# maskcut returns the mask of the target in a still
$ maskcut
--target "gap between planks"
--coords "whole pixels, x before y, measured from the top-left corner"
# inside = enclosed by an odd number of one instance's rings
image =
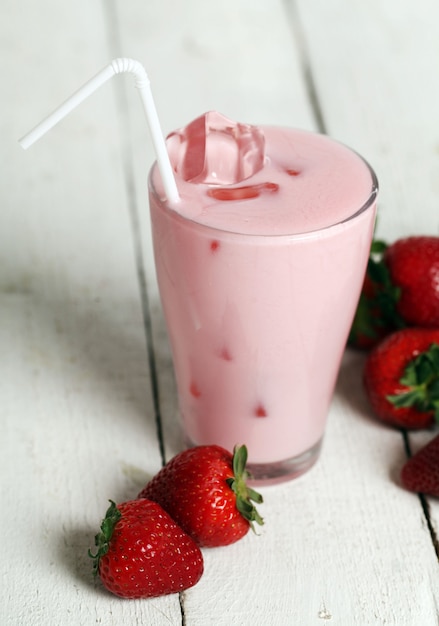
[[[129,110],[125,91],[117,83],[115,87],[116,99],[116,108],[118,112],[122,162],[132,231],[135,260],[141,303],[148,361],[157,438],[162,466],[166,464],[166,459],[157,367],[154,345],[150,304],[146,277],[145,264],[140,233],[139,211],[134,174],[134,167],[130,140],[131,134]],[[121,43],[118,27],[117,11],[114,0],[109,0],[104,6],[105,17],[107,22],[108,44],[112,58],[122,56]],[[182,591],[179,595],[179,604],[181,619],[181,626],[186,626],[186,618],[184,602],[184,594]]]
[[[429,504],[427,497],[423,493],[418,493],[418,495],[427,525],[430,535],[434,550],[435,550],[436,556],[439,562],[439,539],[436,532],[432,522]],[[412,454],[408,433],[407,431],[401,430],[404,446],[407,458],[411,458]]]
[[[162,465],[166,464],[166,459],[157,368],[154,346],[151,313],[143,252],[140,231],[139,211],[134,174],[134,166],[130,141],[131,131],[129,109],[125,90],[115,82],[116,109],[118,113],[118,122],[123,170],[123,175],[127,196],[133,239],[135,262],[139,287],[148,361],[157,438]],[[118,20],[116,6],[114,0],[109,0],[104,6],[105,19],[107,24],[108,44],[112,58],[122,56],[121,45],[121,40],[118,28]]]
[[[306,91],[316,126],[317,131],[323,134],[327,134],[327,127],[324,118],[323,112],[314,77],[311,64],[309,50],[305,34],[295,0],[283,0],[284,9],[293,36],[293,40],[296,44]]]

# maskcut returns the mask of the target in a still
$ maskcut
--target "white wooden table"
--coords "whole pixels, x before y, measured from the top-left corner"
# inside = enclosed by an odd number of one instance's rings
[[[404,492],[398,484],[398,472],[410,449],[414,452],[433,433],[404,434],[381,425],[372,418],[360,383],[364,356],[347,350],[330,414],[323,454],[315,468],[297,481],[263,489],[265,526],[260,537],[251,536],[225,549],[205,550],[205,574],[197,586],[185,593],[151,600],[122,601],[94,584],[87,552],[110,498],[120,501],[134,497],[144,482],[181,448],[172,366],[157,292],[151,251],[146,180],[154,155],[132,77],[116,77],[27,153],[18,146],[17,139],[112,58],[125,55],[139,59],[148,69],[165,134],[212,108],[240,121],[286,125],[322,130],[357,149],[376,168],[381,186],[378,235],[390,241],[409,234],[439,234],[439,6],[436,0],[225,0],[215,3],[204,0],[120,0],[61,2],[57,0],[3,0],[1,27],[0,354],[1,475],[2,479],[0,624],[7,626],[149,625],[224,626],[398,625],[431,626],[439,623],[439,569],[435,545],[439,524],[439,502]]]

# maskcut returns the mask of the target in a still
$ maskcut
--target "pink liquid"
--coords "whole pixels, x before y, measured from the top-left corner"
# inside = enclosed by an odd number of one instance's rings
[[[165,202],[157,168],[152,169],[150,199],[156,266],[162,302],[172,348],[181,415],[186,436],[193,444],[219,444],[230,450],[238,443],[246,443],[251,464],[270,464],[297,457],[317,444],[322,438],[341,359],[361,287],[371,243],[375,213],[376,182],[370,169],[355,152],[323,136],[296,130],[263,127],[266,144],[265,165],[256,175],[230,187],[192,183],[176,178],[182,200],[171,209]]]

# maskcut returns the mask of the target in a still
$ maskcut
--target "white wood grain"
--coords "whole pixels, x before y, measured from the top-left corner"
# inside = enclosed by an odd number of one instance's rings
[[[371,160],[379,175],[381,188],[377,235],[391,242],[400,237],[412,234],[439,234],[438,184],[439,174],[437,110],[439,103],[439,11],[436,3],[426,0],[416,4],[408,2],[345,2],[341,0],[305,2],[298,0],[300,20],[308,46],[309,61],[313,69],[317,90],[325,105],[325,119],[328,130],[359,149]],[[439,503],[433,498],[426,499],[432,529],[437,539],[439,528]],[[408,435],[413,453],[438,433],[429,431]],[[393,481],[398,484],[400,470],[404,461],[404,456],[394,467],[389,465]],[[419,514],[419,525],[426,530],[427,524],[424,514]],[[438,623],[438,608],[431,622]],[[418,496],[412,495],[412,502],[416,503]],[[437,593],[434,602],[438,604]]]
[[[391,241],[400,236],[426,233],[439,234],[438,196],[439,192],[439,131],[437,121],[439,106],[439,11],[435,0],[424,0],[414,3],[409,0],[372,0],[366,3],[361,0],[297,0],[299,20],[304,30],[310,62],[315,79],[317,92],[324,104],[324,116],[328,132],[354,147],[372,162],[378,173],[381,185],[380,210],[377,233]],[[285,0],[289,4],[294,4],[294,0]]]
[[[1,353],[1,410],[7,437],[2,437],[1,474],[3,478],[3,503],[9,514],[1,519],[4,554],[2,565],[3,584],[0,624],[42,624],[139,623],[157,624],[182,622],[177,595],[148,603],[124,603],[94,587],[87,551],[111,497],[119,501],[135,496],[140,486],[160,465],[136,272],[130,218],[122,170],[113,90],[109,88],[81,107],[79,117],[69,119],[26,154],[18,147],[17,138],[109,59],[103,9],[85,2],[62,8],[50,0],[39,7],[30,2],[9,3],[8,19],[2,21],[2,42],[9,41],[13,32],[13,50],[2,56],[2,80],[8,87],[2,95],[2,209],[0,217]]]
[[[266,525],[258,538],[251,535],[232,547],[205,551],[206,572],[198,586],[182,595],[147,601],[123,602],[94,586],[86,553],[110,497],[119,501],[133,496],[163,461],[156,431],[154,399],[143,316],[150,316],[166,457],[181,447],[171,360],[158,299],[151,250],[145,177],[154,156],[131,77],[117,77],[26,154],[15,144],[19,136],[116,55],[133,56],[144,63],[149,73],[165,133],[213,107],[238,120],[316,128],[301,63],[309,62],[326,130],[359,150],[376,168],[383,188],[378,233],[390,239],[413,232],[439,233],[437,123],[439,76],[437,71],[439,10],[433,0],[403,1],[313,0],[203,2],[199,0],[176,3],[170,0],[62,4],[49,0],[4,0],[5,19],[0,22],[0,72],[5,86],[0,104],[2,204],[0,215],[0,411],[3,427],[0,458],[3,501],[0,624],[12,625],[104,624],[288,626],[329,623],[347,626],[384,624],[433,626],[438,623],[438,565],[419,497],[401,490],[397,475],[406,455],[400,433],[379,424],[371,415],[361,387],[362,355],[346,352],[333,404],[322,459],[310,473],[287,485],[264,489]],[[439,529],[439,504],[429,500],[433,527]],[[423,433],[410,437],[413,450],[432,434]],[[141,291],[144,271],[147,297]]]

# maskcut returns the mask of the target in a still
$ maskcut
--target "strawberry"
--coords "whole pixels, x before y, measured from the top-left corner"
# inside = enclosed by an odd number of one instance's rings
[[[394,244],[387,247],[384,254],[384,261],[388,269],[391,282],[401,292],[396,305],[399,313],[408,325],[439,328],[439,237],[431,236],[413,236],[397,240]]]
[[[415,492],[427,494],[439,497],[439,434],[432,439],[432,440],[405,463],[401,471],[401,483],[407,489]]]
[[[211,547],[228,545],[243,537],[254,523],[264,524],[252,502],[262,503],[262,496],[246,485],[246,479],[250,476],[245,468],[247,457],[247,448],[243,446],[236,446],[233,455],[223,448],[215,445],[193,447],[178,454],[165,465],[140,493],[139,497],[150,499],[160,504],[170,515],[200,546]]]
[[[123,598],[132,598],[153,597],[182,591],[191,587],[197,583],[203,572],[203,559],[200,549],[195,543],[170,517],[158,504],[144,499],[138,499],[117,505],[112,501],[102,522],[100,532],[95,536],[96,554],[88,553],[94,560],[94,572],[99,574],[103,584],[109,591]]]
[[[364,387],[375,414],[383,421],[397,427],[415,429],[430,427],[435,419],[439,422],[439,329],[407,328],[395,332],[388,336],[370,352],[366,361],[363,376]]]
[[[348,346],[368,351],[373,347],[385,336],[396,329],[405,326],[404,322],[397,312],[396,303],[399,297],[399,289],[392,285],[388,269],[384,262],[383,256],[388,246],[385,242],[375,240],[372,244],[370,256],[357,308],[348,339]]]

